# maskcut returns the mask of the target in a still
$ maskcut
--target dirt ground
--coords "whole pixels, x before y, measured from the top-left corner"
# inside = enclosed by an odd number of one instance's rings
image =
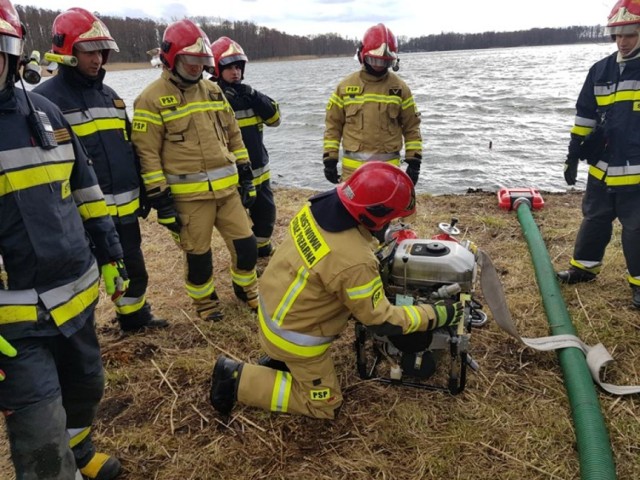
[[[219,353],[253,363],[261,355],[255,315],[235,300],[229,283],[229,257],[216,233],[213,240],[217,289],[225,305],[225,321],[211,324],[197,319],[183,289],[182,254],[152,217],[142,222],[143,245],[150,276],[148,296],[156,314],[172,322],[168,330],[123,336],[111,321],[114,314],[110,303],[103,297],[96,312],[108,386],[95,423],[95,442],[101,450],[118,455],[124,466],[123,480],[240,479],[573,479],[581,477],[574,428],[557,354],[532,351],[501,331],[494,322],[473,331],[470,351],[481,370],[469,374],[465,391],[457,396],[361,380],[356,371],[351,327],[331,347],[345,400],[337,420],[329,421],[273,414],[238,405],[227,423],[215,413],[208,400],[211,370]],[[548,336],[549,328],[527,247],[516,214],[498,209],[495,193],[478,192],[455,196],[420,196],[414,227],[423,239],[438,233],[437,224],[458,217],[463,239],[470,239],[490,255],[497,268],[506,293],[508,306],[523,337]],[[616,359],[603,376],[608,383],[640,385],[640,311],[632,309],[620,241],[620,226],[616,223],[602,273],[595,282],[561,289],[578,334],[589,346],[602,342]],[[640,479],[640,396],[615,397],[598,390],[598,397],[610,438],[618,479]],[[533,213],[554,265],[559,268],[568,264],[580,219],[580,192],[544,195],[546,208]],[[290,218],[313,192],[276,187],[276,201],[279,208],[275,242],[283,238]],[[6,442],[0,439],[0,479],[13,480]]]

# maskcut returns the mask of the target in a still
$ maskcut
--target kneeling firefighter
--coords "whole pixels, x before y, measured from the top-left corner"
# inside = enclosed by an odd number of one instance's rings
[[[220,355],[215,365],[210,395],[211,403],[220,413],[228,414],[236,401],[271,411],[306,415],[311,417],[333,419],[342,402],[342,395],[329,348],[333,340],[346,328],[349,318],[353,317],[382,335],[402,335],[459,323],[462,316],[462,306],[458,301],[433,305],[393,306],[385,296],[374,250],[378,244],[371,233],[385,228],[392,219],[409,216],[415,212],[415,191],[410,177],[397,167],[383,162],[368,162],[357,170],[346,182],[329,191],[316,195],[291,221],[288,235],[278,248],[261,278],[261,295],[259,311],[260,341],[267,355],[258,365],[240,363]]]

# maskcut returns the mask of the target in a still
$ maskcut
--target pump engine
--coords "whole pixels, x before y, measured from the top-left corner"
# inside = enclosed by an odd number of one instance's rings
[[[377,252],[386,297],[394,305],[432,304],[440,300],[453,300],[462,302],[464,306],[463,321],[456,327],[448,327],[405,335],[383,336],[377,334],[360,322],[356,322],[355,333],[356,363],[361,378],[431,390],[446,390],[455,395],[465,389],[467,365],[475,370],[479,367],[469,354],[471,328],[483,325],[487,319],[481,304],[474,299],[474,286],[478,269],[477,247],[470,241],[460,241],[455,237],[460,234],[455,217],[450,223],[439,223],[441,233],[429,239],[421,239],[408,227],[401,224],[393,227],[386,232],[384,243]]]

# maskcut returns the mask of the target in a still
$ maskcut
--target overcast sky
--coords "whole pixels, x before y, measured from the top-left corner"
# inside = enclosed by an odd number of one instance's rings
[[[205,16],[232,20],[244,20],[292,34],[301,35],[325,33],[337,33],[348,38],[360,38],[368,27],[379,22],[385,23],[397,36],[413,37],[444,32],[469,33],[491,31],[508,31],[528,29],[538,27],[563,27],[575,25],[603,25],[616,0],[538,0],[528,1],[506,0],[266,0],[227,0],[223,1],[185,0],[178,2],[167,0],[132,1],[126,0],[14,0],[15,4],[27,5],[54,10],[65,10],[71,7],[82,7],[103,15],[138,17],[169,21],[191,16]]]

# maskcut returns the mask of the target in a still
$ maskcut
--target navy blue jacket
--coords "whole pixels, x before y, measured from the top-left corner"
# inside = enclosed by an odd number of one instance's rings
[[[135,220],[139,206],[139,164],[130,140],[131,127],[124,102],[115,91],[103,83],[105,71],[101,68],[99,77],[92,80],[80,74],[75,67],[60,66],[58,74],[36,87],[34,91],[48,98],[61,109],[66,119],[86,149],[92,161],[110,213],[115,222],[127,223]]]
[[[83,326],[98,298],[98,266],[122,257],[123,252],[113,223],[109,215],[93,169],[80,144],[59,109],[51,102],[37,94],[27,93],[34,107],[45,115],[51,126],[47,128],[58,144],[52,148],[41,148],[28,122],[29,109],[24,90],[10,87],[0,93],[0,221],[0,251],[7,276],[6,290],[0,290],[0,333],[8,339],[37,335],[50,335],[60,331],[69,337]]]
[[[616,61],[617,52],[595,63],[591,68],[576,103],[576,124],[571,132],[580,136],[586,136],[597,125],[602,125],[606,146],[604,154],[596,164],[590,166],[589,174],[605,183],[609,189],[640,190],[640,58],[621,64]]]

